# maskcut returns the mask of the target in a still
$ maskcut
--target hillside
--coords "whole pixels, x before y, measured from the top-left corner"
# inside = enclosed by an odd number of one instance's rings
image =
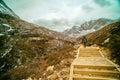
[[[89,62],[93,64],[93,67],[95,62],[98,62],[98,64],[102,62],[104,63],[102,59],[95,58],[96,56],[100,57],[101,55],[96,53],[99,53],[99,48],[103,47],[109,49],[110,51],[110,58],[118,64],[120,65],[120,34],[120,23],[119,19],[115,21],[109,19],[103,18],[86,22],[81,25],[80,25],[81,21],[77,20],[72,20],[68,21],[65,19],[53,19],[51,18],[50,21],[42,20],[42,22],[41,23],[41,19],[36,22],[38,25],[33,24],[23,20],[18,15],[15,14],[13,10],[9,8],[3,0],[0,0],[0,80],[65,80],[69,78],[70,70],[71,72],[70,66],[72,65],[71,69],[74,66],[71,64],[75,57],[76,57],[78,61],[75,61],[81,65],[81,63],[87,64],[85,63]],[[91,47],[82,48],[81,41],[81,37],[79,37],[84,35],[86,35],[88,41],[87,45]],[[63,33],[58,32],[50,30],[48,29],[52,29],[60,31],[67,29]],[[75,26],[71,29],[68,29],[72,25],[73,27],[73,23],[77,25],[78,23],[80,26]],[[99,46],[99,47],[90,46],[95,44]],[[88,72],[84,72],[87,73],[89,77],[90,76],[89,71]],[[85,60],[85,56],[92,57],[90,58],[86,58]],[[23,4],[18,2],[18,6]],[[16,7],[15,12],[17,8],[19,11],[21,7],[19,8]],[[30,16],[34,15],[31,13],[29,17],[32,19]],[[32,4],[31,8],[36,5]],[[40,24],[47,25],[45,26],[41,26]],[[99,70],[101,65],[99,65],[98,72]],[[37,17],[41,16],[40,13]],[[8,3],[11,5],[12,3],[13,2]],[[85,68],[84,68],[84,70],[89,70]],[[97,74],[97,73],[93,71],[93,73]],[[84,59],[80,58],[83,57]],[[104,67],[103,70],[105,70]],[[63,28],[65,29],[60,29]]]
[[[120,59],[119,54],[120,56],[120,50],[119,52],[120,48],[119,50],[120,46],[120,21],[112,23],[97,31],[89,34],[85,36],[88,38],[88,42],[87,45],[91,45],[96,44],[98,45],[109,49],[111,54],[110,54],[112,59],[117,63],[120,65]],[[81,37],[80,37],[76,39],[79,41],[77,42],[81,42]]]
[[[52,31],[43,27],[38,26],[27,22],[20,19],[16,17],[10,16],[12,15],[0,13],[0,62],[1,60],[0,67],[0,79],[4,80],[18,80],[25,79],[31,76],[36,74],[36,76],[34,77],[39,78],[44,76],[42,74],[46,72],[46,69],[47,67],[52,65],[57,66],[61,61],[62,60],[72,57],[69,52],[74,50],[73,49],[74,39],[73,39],[62,34],[54,31]],[[46,74],[46,76],[49,76],[51,74]],[[61,70],[61,65],[59,67]],[[51,75],[53,73],[52,71]],[[27,70],[26,68],[27,65]],[[68,55],[69,53],[69,57]],[[68,64],[67,66],[69,66]],[[62,67],[64,67],[63,65]],[[37,75],[38,74],[40,75]]]

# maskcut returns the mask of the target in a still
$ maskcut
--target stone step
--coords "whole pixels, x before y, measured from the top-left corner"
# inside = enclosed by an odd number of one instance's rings
[[[99,52],[99,50],[80,50],[80,53],[85,52]]]
[[[97,47],[88,47],[84,48],[80,48],[80,50],[99,50],[99,48]]]
[[[92,69],[90,68],[95,69],[110,69],[111,70],[112,69],[113,70],[117,68],[113,65],[85,65],[75,64],[73,65],[75,69],[76,67],[77,69],[82,68],[87,68],[90,69],[88,68]]]
[[[98,68],[100,69],[95,68],[97,69],[91,68],[74,68],[74,70],[78,70],[85,71],[102,71],[109,72],[107,71],[114,72],[120,72],[116,69],[106,69],[100,68],[102,69]]]
[[[97,57],[102,56],[99,54],[93,53],[90,53],[86,54],[80,54],[79,57],[81,56],[86,57],[90,57],[91,55],[91,54]]]
[[[93,76],[102,76],[111,77],[115,77],[120,78],[120,72],[114,71],[105,71],[101,70],[99,71],[93,70],[89,70],[85,71],[85,70],[74,69],[73,72],[73,74],[88,75]]]
[[[120,80],[118,79],[110,78],[98,77],[92,77],[84,76],[80,76],[74,75],[73,78],[73,80]]]
[[[116,67],[115,65],[114,65],[105,58],[102,55],[99,50],[99,47],[85,47],[87,48],[80,47],[78,51],[77,57],[76,58],[71,65],[70,75],[69,80],[120,80],[120,72]]]
[[[97,56],[101,56],[102,55],[98,52],[100,51],[80,51],[79,56],[80,58],[82,56],[83,57],[85,56],[88,57],[86,56],[91,57],[91,55]]]
[[[80,53],[85,52],[99,52],[99,50],[80,50]]]

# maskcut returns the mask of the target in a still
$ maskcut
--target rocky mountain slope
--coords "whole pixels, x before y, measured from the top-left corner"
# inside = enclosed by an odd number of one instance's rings
[[[47,72],[46,69],[49,66],[54,65],[54,67],[59,67],[54,69],[56,70],[60,70],[64,67],[69,66],[69,59],[68,62],[64,62],[61,64],[60,64],[64,59],[68,59],[72,57],[70,52],[74,50],[73,45],[75,40],[61,33],[50,30],[43,27],[32,24],[22,20],[11,13],[8,13],[12,11],[10,9],[5,7],[5,4],[3,10],[0,10],[0,80],[20,80],[25,79],[29,77],[41,78],[45,78],[46,80],[47,76],[49,76],[55,72]],[[2,8],[3,6],[3,1],[2,3]],[[45,75],[42,74],[46,73],[45,74]],[[0,3],[1,4],[1,1]],[[0,7],[1,9],[1,6]]]
[[[39,27],[30,23],[14,18],[9,15],[3,15],[2,19],[4,19],[4,20],[0,22],[1,25],[0,26],[0,49],[0,79],[3,80],[10,80],[27,79],[28,77],[43,78],[48,79],[46,78],[52,74],[57,70],[57,72],[58,72],[65,67],[70,66],[70,61],[73,56],[72,57],[71,51],[75,50],[74,49],[73,47],[73,43],[70,39],[70,38],[65,37],[60,33],[55,32],[41,27]],[[48,66],[52,66],[50,65],[54,65],[54,71],[51,72],[47,71],[46,70]],[[49,32],[53,33],[51,34],[47,33]],[[45,75],[43,75],[44,73]],[[45,77],[43,76],[47,76]]]
[[[110,24],[110,23],[114,21],[112,20],[103,18],[99,18],[101,19],[93,20],[89,21],[84,23],[79,26],[74,26],[70,29],[65,30],[64,33],[65,34],[66,34],[72,37],[79,37],[83,35],[85,35],[89,33],[94,32],[102,28],[106,25]]]

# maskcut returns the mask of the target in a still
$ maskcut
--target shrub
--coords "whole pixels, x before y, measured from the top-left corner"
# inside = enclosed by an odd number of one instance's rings
[[[112,58],[116,60],[115,61],[120,65],[120,23],[118,26],[114,27],[110,30],[111,36],[109,44],[110,43],[108,46],[109,50],[110,48]]]

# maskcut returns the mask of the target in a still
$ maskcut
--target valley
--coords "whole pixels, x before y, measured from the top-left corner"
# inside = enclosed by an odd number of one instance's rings
[[[14,12],[11,8],[9,8],[3,0],[0,0],[0,80],[115,80],[119,80],[120,76],[119,70],[120,62],[120,20],[118,19],[114,20],[105,18],[101,18],[94,20],[87,21],[83,23],[78,26],[74,26],[61,32],[54,31],[47,28],[45,28],[49,26],[42,26],[23,20],[16,14]],[[87,40],[87,46],[85,49],[82,45],[82,36],[86,36]],[[67,26],[72,23],[67,22],[63,23],[58,21],[55,26],[55,28],[58,24],[61,29],[60,25],[61,26],[65,26],[67,23]],[[104,53],[105,52],[104,56],[98,51],[102,49]],[[106,75],[105,76],[100,73],[105,73]],[[106,69],[108,68],[112,69],[110,70]],[[117,69],[116,67],[115,65],[117,65]]]

